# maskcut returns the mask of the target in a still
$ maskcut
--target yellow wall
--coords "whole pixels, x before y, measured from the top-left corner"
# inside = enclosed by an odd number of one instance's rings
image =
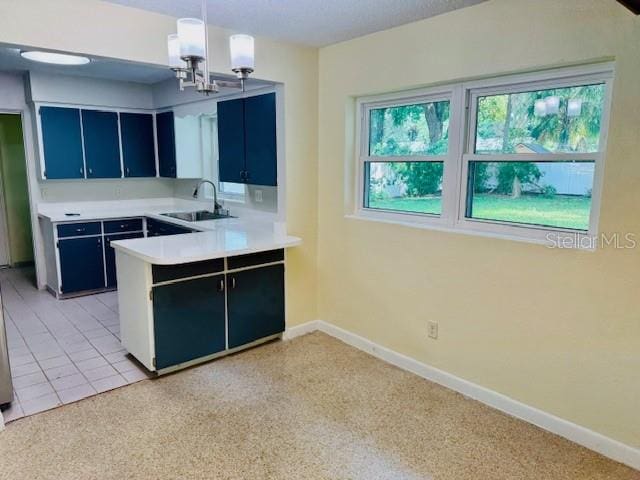
[[[27,178],[22,126],[20,116],[13,114],[0,114],[0,177],[4,194],[11,264],[23,263],[33,261],[33,254]]]
[[[640,250],[601,249],[595,252],[554,250],[538,245],[348,219],[350,194],[344,195],[353,183],[354,97],[457,80],[616,58],[616,69],[600,222],[602,232],[633,232],[640,237],[640,20],[613,0],[493,0],[486,3],[321,49],[319,93],[319,317],[392,349],[633,446],[640,448]],[[439,321],[439,340],[427,338],[427,320]]]
[[[287,167],[287,217],[289,232],[305,239],[302,247],[291,250],[288,255],[287,286],[287,313],[290,326],[317,318],[316,305],[316,289],[317,160],[317,106],[318,50],[261,38],[256,38],[256,77],[285,83],[285,148]],[[175,18],[94,0],[1,0],[0,5],[0,42],[96,55],[162,65],[167,65],[166,36],[175,32]],[[228,49],[228,31],[213,26],[210,30],[210,49],[213,59],[211,69],[220,72],[230,72]]]

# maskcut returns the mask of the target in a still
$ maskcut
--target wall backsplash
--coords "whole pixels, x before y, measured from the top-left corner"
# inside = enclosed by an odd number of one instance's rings
[[[242,206],[250,209],[273,213],[277,213],[277,187],[259,186],[248,185],[247,192],[246,201]],[[190,179],[179,179],[174,181],[174,187],[173,196],[186,199],[192,199],[193,191],[198,181]],[[262,202],[255,201],[256,195],[256,190],[262,190]],[[233,203],[227,202],[227,207],[233,208]]]
[[[40,191],[43,202],[58,202],[100,200],[110,200],[144,198],[173,197],[175,180],[161,178],[139,179],[128,179],[120,180],[81,180],[59,181],[48,180],[39,182]]]

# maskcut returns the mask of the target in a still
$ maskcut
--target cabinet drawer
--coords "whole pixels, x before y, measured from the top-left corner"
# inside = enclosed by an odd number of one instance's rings
[[[155,283],[186,278],[223,271],[224,269],[224,259],[214,259],[205,261],[174,265],[152,265],[152,274],[153,282]]]
[[[78,223],[60,224],[57,226],[58,238],[81,236],[95,235],[99,235],[102,233],[101,226],[101,222],[93,222],[89,223]]]
[[[284,260],[284,249],[279,249],[249,254],[236,256],[228,258],[228,270],[263,264],[276,262]]]
[[[114,233],[127,232],[140,231],[143,229],[142,224],[142,218],[134,218],[132,219],[128,219],[105,221],[104,224],[104,233]]]

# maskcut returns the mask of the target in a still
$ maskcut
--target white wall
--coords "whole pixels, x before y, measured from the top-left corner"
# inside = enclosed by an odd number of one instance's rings
[[[29,81],[27,91],[27,102],[36,102],[68,103],[78,105],[121,108],[144,109],[154,109],[154,101],[151,86],[138,83],[72,76],[55,75],[39,72],[32,72],[28,74]]]

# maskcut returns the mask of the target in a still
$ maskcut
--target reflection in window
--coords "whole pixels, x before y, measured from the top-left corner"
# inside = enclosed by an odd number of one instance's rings
[[[605,86],[601,84],[560,88],[478,97],[475,152],[479,154],[548,153],[566,152],[589,153],[598,151]]]

